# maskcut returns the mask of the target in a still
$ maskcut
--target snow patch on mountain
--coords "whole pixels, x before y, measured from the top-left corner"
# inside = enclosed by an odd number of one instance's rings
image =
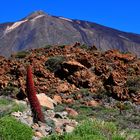
[[[25,20],[16,22],[12,25],[11,26],[7,26],[6,30],[5,30],[4,34],[6,34],[12,31],[24,23],[28,21],[27,19]]]
[[[61,19],[71,22],[74,22],[72,20],[67,18],[61,17],[58,18]]]
[[[122,38],[130,41],[130,39],[122,35],[120,35],[118,36]]]
[[[46,16],[44,15],[41,15],[37,16],[30,21],[34,21],[40,18]]]

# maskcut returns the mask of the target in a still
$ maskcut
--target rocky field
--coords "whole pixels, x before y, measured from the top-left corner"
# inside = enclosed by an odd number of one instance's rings
[[[103,53],[98,51],[94,46],[89,48],[84,45],[77,43],[71,46],[46,46],[43,48],[21,52],[14,54],[8,59],[0,57],[0,114],[0,121],[2,125],[0,129],[0,137],[5,138],[7,134],[11,134],[10,130],[5,131],[8,123],[18,121],[19,128],[22,128],[28,131],[23,134],[23,139],[26,140],[34,139],[32,140],[46,139],[57,140],[61,139],[68,140],[73,137],[74,140],[90,140],[95,139],[104,140],[139,140],[140,138],[140,94],[140,60],[135,56],[129,53],[122,53],[117,50],[110,50]],[[27,96],[26,79],[27,71],[26,69],[29,64],[32,66],[35,86],[37,92],[37,96],[42,107],[43,113],[45,117],[45,123],[34,123],[30,106]],[[15,137],[13,130],[13,134],[5,139],[22,140],[22,137]],[[30,134],[27,138],[25,137],[26,133]],[[91,129],[98,130],[92,132]],[[85,127],[89,124],[89,128]],[[15,126],[9,125],[14,128]],[[22,131],[18,133],[24,132]]]

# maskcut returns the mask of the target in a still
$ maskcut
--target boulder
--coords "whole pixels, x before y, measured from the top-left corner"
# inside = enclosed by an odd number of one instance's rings
[[[61,104],[62,103],[62,99],[61,96],[57,95],[54,95],[53,100],[57,103]]]
[[[35,136],[39,138],[45,137],[44,136],[41,132],[37,131],[34,133],[34,137]]]
[[[58,94],[59,93],[61,93],[62,91],[62,93],[70,91],[69,90],[69,88],[67,84],[65,83],[61,84],[57,87]]]
[[[65,132],[70,133],[74,130],[74,127],[67,125],[66,125],[64,129]]]
[[[112,95],[111,96],[115,98],[117,98],[121,100],[128,100],[130,97],[128,93],[128,91],[125,87],[117,86],[113,86],[112,89]]]
[[[121,86],[125,84],[127,79],[127,78],[124,74],[124,73],[116,71],[113,71],[110,75],[106,81],[107,86],[108,85]]]
[[[43,93],[39,94],[37,94],[37,97],[39,101],[41,106],[46,107],[49,109],[54,109],[54,105],[56,105],[56,102],[49,97],[47,96]]]
[[[75,101],[71,98],[67,99],[63,99],[63,103],[70,104],[71,104]]]
[[[96,76],[88,70],[84,69],[85,70],[81,70],[76,72],[72,75],[69,76],[68,79],[70,81],[76,85],[78,87],[88,88],[92,87],[95,83],[96,79]]]
[[[120,50],[110,50],[105,53],[105,57],[114,58],[115,60],[119,59],[117,60],[123,60],[125,62],[132,62],[136,59],[136,55],[134,55],[130,53],[126,53],[124,54],[119,51]]]
[[[99,102],[95,101],[96,100],[93,100],[89,101],[85,103],[87,106],[91,106],[94,107],[99,106]]]
[[[66,69],[71,73],[72,73],[79,70],[87,68],[85,66],[78,62],[74,60],[70,60],[72,61],[65,62],[62,64],[62,68]]]
[[[73,117],[74,117],[78,116],[78,112],[71,108],[67,108],[65,109],[68,114],[69,115]]]

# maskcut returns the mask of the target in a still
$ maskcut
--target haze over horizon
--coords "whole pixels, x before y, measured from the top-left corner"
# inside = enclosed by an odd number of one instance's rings
[[[123,0],[125,1],[118,0],[117,2],[110,0],[107,1],[103,0],[96,1],[94,0],[84,0],[82,1],[78,0],[74,1],[74,0],[69,1],[61,0],[62,1],[56,0],[57,1],[51,0],[44,1],[36,0],[37,1],[29,0],[31,1],[25,0],[23,2],[16,0],[6,0],[2,2],[1,1],[0,10],[0,23],[10,22],[14,22],[19,20],[25,17],[31,13],[35,11],[42,10],[47,13],[51,15],[57,16],[61,16],[72,19],[76,19],[89,21],[113,28],[127,32],[137,33],[140,34],[140,17],[139,15],[140,11],[139,4],[140,6],[140,1],[136,0],[131,1]]]

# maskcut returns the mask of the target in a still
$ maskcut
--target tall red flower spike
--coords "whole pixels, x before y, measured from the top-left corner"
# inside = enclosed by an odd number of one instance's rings
[[[27,95],[31,108],[33,115],[34,122],[38,122],[39,121],[44,122],[44,117],[43,113],[41,109],[41,106],[38,99],[36,95],[36,91],[34,85],[33,77],[32,72],[32,68],[30,64],[27,68],[27,84],[26,82],[27,86],[26,84],[27,90]]]

